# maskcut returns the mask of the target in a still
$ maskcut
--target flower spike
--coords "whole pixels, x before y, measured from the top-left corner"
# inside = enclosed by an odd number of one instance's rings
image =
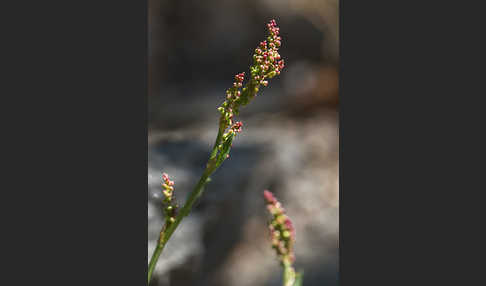
[[[279,201],[275,197],[272,192],[265,190],[263,194],[269,213],[273,216],[269,223],[269,227],[271,234],[272,247],[276,253],[284,270],[284,286],[293,286],[297,276],[293,267],[293,265],[295,258],[293,247],[295,240],[295,230],[290,219],[286,214],[284,209]]]
[[[241,131],[242,122],[233,122],[234,115],[238,115],[240,107],[247,105],[257,94],[261,85],[265,87],[269,84],[268,80],[278,75],[284,67],[284,61],[278,51],[281,45],[281,38],[279,35],[279,29],[276,24],[275,20],[271,20],[267,25],[269,35],[266,40],[262,41],[255,50],[253,57],[253,64],[250,68],[250,78],[243,88],[243,82],[246,74],[242,72],[235,75],[233,85],[226,92],[226,99],[218,109],[220,113],[220,129],[223,141],[218,146],[218,154],[215,158],[216,164],[219,164],[228,157],[229,150],[224,146],[230,147],[235,135]]]
[[[175,220],[177,210],[178,206],[175,199],[174,190],[174,181],[171,181],[169,177],[166,173],[162,173],[162,179],[163,183],[162,183],[164,199],[163,201],[165,205],[165,209],[164,209],[166,216],[166,218],[169,223],[173,223]]]

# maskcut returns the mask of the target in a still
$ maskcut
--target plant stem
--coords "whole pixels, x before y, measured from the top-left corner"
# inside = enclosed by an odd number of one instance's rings
[[[284,263],[283,282],[283,286],[293,286],[295,281],[296,276],[295,271],[291,264],[289,263]]]
[[[148,283],[150,282],[152,274],[155,268],[157,262],[164,247],[159,244],[157,244],[150,261],[148,269]]]
[[[220,124],[219,131],[209,158],[206,168],[197,184],[189,195],[189,196],[184,205],[177,215],[174,222],[170,223],[166,220],[166,221],[161,231],[158,243],[149,262],[148,277],[148,283],[149,283],[158,260],[166,244],[184,217],[188,215],[192,209],[193,205],[202,194],[205,186],[209,181],[209,176],[220,166],[216,164],[216,157],[218,153],[218,147],[221,143],[224,130],[224,126]]]

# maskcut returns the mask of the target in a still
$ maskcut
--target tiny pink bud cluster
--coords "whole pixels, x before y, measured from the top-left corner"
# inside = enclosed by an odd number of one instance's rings
[[[164,173],[162,174],[163,184],[164,188],[168,190],[173,191],[174,182],[170,180],[168,174]]]
[[[242,131],[242,128],[243,124],[240,120],[239,122],[234,123],[231,128],[235,133],[238,133]]]
[[[240,87],[241,89],[245,74],[243,71],[242,73],[235,75],[235,82],[233,82],[233,86],[226,91],[226,98],[225,102],[223,102],[222,106],[217,109],[220,111],[222,117],[221,119],[225,129],[233,124],[233,117],[234,115],[233,108],[238,105],[237,100],[241,95]]]
[[[251,78],[256,85],[262,85],[267,86],[269,82],[264,79],[267,78],[272,78],[275,76],[280,74],[285,65],[283,60],[278,52],[281,45],[281,38],[279,34],[280,29],[277,26],[275,20],[271,20],[267,25],[268,30],[270,35],[268,36],[267,40],[260,42],[259,47],[255,49],[255,53],[253,57],[254,63],[251,69]]]
[[[175,203],[174,188],[174,181],[171,181],[169,177],[166,173],[162,173],[162,179],[163,183],[162,183],[164,199],[163,201],[166,205],[165,210],[166,215],[169,222],[174,222],[177,209],[177,204]]]
[[[236,75],[235,77],[236,83],[238,83],[240,86],[241,88],[241,83],[243,82],[245,73],[243,72],[241,73]]]
[[[285,211],[281,204],[269,190],[265,190],[263,194],[267,205],[268,210],[272,216],[272,219],[269,224],[269,228],[271,233],[272,242],[272,246],[275,250],[281,262],[285,264],[286,263],[292,264],[294,262],[295,258],[293,247],[295,240],[295,231],[291,221],[285,213]]]
[[[220,122],[220,129],[226,131],[222,137],[223,141],[222,144],[218,145],[218,149],[221,150],[223,149],[223,144],[228,140],[232,140],[234,133],[238,133],[242,131],[241,127],[243,123],[239,122],[234,123],[233,118],[235,113],[233,108],[238,108],[240,104],[238,100],[241,95],[241,91],[242,83],[244,79],[245,73],[243,72],[235,75],[235,81],[232,87],[227,90],[226,95],[227,95],[226,99],[223,103],[218,109],[221,113]],[[226,158],[230,157],[228,153],[225,157]]]

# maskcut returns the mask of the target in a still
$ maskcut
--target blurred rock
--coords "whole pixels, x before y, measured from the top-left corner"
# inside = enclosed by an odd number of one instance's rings
[[[324,107],[337,107],[339,100],[339,74],[337,68],[333,66],[322,66],[303,61],[290,64],[283,76],[285,86],[284,88],[288,94],[286,101],[286,106],[283,108],[293,113],[302,113],[306,114],[311,113]]]

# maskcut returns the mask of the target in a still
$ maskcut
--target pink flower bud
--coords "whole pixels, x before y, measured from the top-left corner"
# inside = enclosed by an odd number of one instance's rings
[[[232,130],[237,133],[240,132],[241,132],[243,124],[242,122],[237,122],[235,123],[231,126],[231,128]]]
[[[277,201],[274,196],[273,193],[267,190],[264,190],[264,194],[263,192],[264,197],[267,202],[267,203],[274,204],[277,202]]]
[[[162,177],[164,181],[169,180],[168,174],[167,173],[163,173],[162,176]]]

